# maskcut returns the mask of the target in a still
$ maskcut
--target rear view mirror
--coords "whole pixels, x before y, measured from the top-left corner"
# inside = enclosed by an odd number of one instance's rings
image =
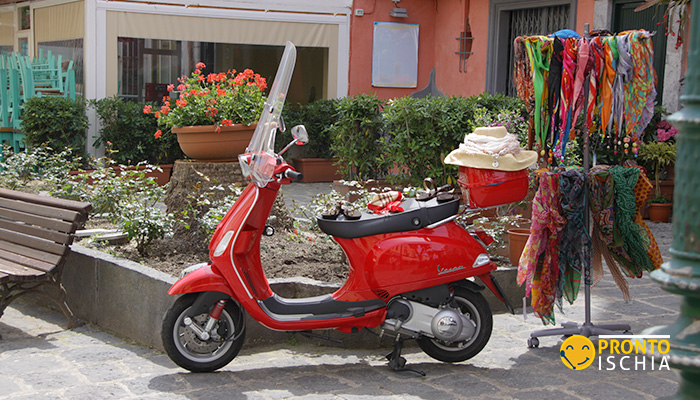
[[[309,139],[308,134],[304,125],[297,125],[292,128],[291,133],[297,145],[303,145],[307,143],[308,143]]]

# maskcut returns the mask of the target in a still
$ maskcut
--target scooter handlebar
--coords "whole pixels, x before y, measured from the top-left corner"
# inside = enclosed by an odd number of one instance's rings
[[[303,178],[303,174],[298,172],[291,169],[287,169],[284,173],[285,178],[289,179],[293,181],[301,181]]]

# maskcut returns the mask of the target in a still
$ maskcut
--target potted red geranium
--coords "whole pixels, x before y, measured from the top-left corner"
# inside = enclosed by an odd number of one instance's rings
[[[178,94],[176,99],[165,98],[160,110],[155,110],[149,106],[144,107],[144,113],[154,112],[160,126],[177,134],[179,143],[185,155],[193,159],[206,160],[217,160],[236,159],[238,154],[243,153],[252,136],[261,113],[265,99],[263,92],[267,86],[266,79],[248,69],[239,73],[233,69],[226,72],[204,74],[205,64],[199,61],[191,75],[178,78],[178,85],[169,85],[168,89]],[[164,134],[159,130],[154,134],[157,138]]]

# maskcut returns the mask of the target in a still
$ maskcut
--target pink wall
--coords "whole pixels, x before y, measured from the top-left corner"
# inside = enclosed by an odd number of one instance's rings
[[[447,95],[460,95],[469,96],[482,93],[485,89],[486,57],[488,26],[488,1],[450,0],[440,2],[440,7],[436,16],[437,26],[441,27],[439,34],[441,43],[440,51],[436,53],[436,63],[437,87]],[[472,39],[471,53],[461,73],[459,69],[459,55],[454,53],[460,50],[458,38],[464,30],[464,20],[468,15]]]
[[[486,63],[488,40],[489,4],[488,0],[401,0],[397,6],[407,9],[408,18],[393,18],[388,15],[394,4],[391,0],[354,0],[354,9],[360,8],[364,9],[365,15],[361,17],[352,16],[350,46],[349,94],[366,93],[376,93],[378,97],[386,99],[407,95],[426,86],[428,82],[430,70],[435,66],[437,87],[447,95],[460,95],[469,96],[479,94],[485,91]],[[373,22],[375,21],[419,23],[420,27],[418,68],[418,85],[416,89],[383,88],[371,87]],[[465,66],[465,72],[459,72],[459,57],[455,52],[459,50],[459,44],[456,39],[463,30],[465,16],[469,16],[469,22],[474,39],[472,43],[472,53]],[[592,23],[594,14],[594,0],[578,0],[576,30],[582,34],[584,23]]]
[[[384,99],[404,96],[422,88],[427,85],[434,58],[434,51],[431,46],[435,41],[435,13],[436,1],[416,0],[402,0],[398,3],[398,7],[407,9],[408,18],[392,18],[389,14],[395,5],[391,0],[354,0],[353,9],[364,8],[365,15],[361,17],[354,16],[354,9],[351,23],[349,82],[349,95],[360,93],[376,93],[379,97]],[[420,24],[419,28],[418,65],[418,83],[417,88],[380,88],[371,86],[372,60],[373,26],[374,21],[387,22],[416,23]]]
[[[589,22],[591,29],[595,29],[593,22],[594,16],[595,0],[578,0],[577,13],[576,26],[576,30],[579,34],[583,35],[584,31],[584,24]]]

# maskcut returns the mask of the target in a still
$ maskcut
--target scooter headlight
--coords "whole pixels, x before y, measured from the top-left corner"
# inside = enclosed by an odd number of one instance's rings
[[[207,265],[207,263],[199,263],[186,268],[182,270],[179,274],[179,280],[183,279],[184,277],[198,269],[203,267]]]
[[[221,256],[224,252],[228,246],[234,234],[234,231],[230,230],[225,233],[225,234],[219,242],[216,247],[213,255],[216,257]]]
[[[239,158],[239,163],[243,177],[245,178],[249,178],[251,176],[249,163],[248,162],[248,157],[250,157],[246,154],[241,154],[237,157]]]
[[[474,268],[482,266],[489,263],[491,261],[487,253],[480,253],[476,258],[472,266]]]

